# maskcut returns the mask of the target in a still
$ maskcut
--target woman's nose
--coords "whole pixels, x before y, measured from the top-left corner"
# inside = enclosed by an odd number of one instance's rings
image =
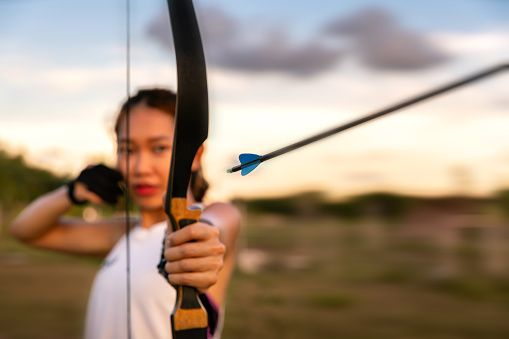
[[[138,175],[146,173],[150,171],[151,165],[151,160],[149,155],[144,152],[139,152],[133,161],[133,166],[134,174]]]

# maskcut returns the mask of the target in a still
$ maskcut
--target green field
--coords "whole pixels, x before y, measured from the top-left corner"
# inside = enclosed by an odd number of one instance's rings
[[[461,242],[448,247],[422,237],[404,235],[404,225],[385,225],[372,219],[353,223],[345,223],[333,217],[290,216],[250,214],[246,216],[239,244],[242,266],[237,269],[228,296],[223,338],[291,339],[308,338],[432,338],[437,339],[476,338],[509,338],[509,275],[505,247],[497,252],[498,268],[494,272],[490,267],[491,243],[478,235],[463,237]],[[0,339],[43,338],[80,338],[89,288],[99,262],[30,250],[11,239],[4,228],[0,236]]]

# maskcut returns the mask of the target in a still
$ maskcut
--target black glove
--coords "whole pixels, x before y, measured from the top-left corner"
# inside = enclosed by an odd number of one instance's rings
[[[84,204],[88,201],[78,201],[74,196],[74,182],[80,182],[86,185],[87,189],[96,194],[104,201],[113,205],[118,202],[118,197],[123,195],[123,192],[119,185],[119,184],[123,179],[119,172],[104,165],[100,164],[99,165],[88,167],[82,171],[76,180],[72,181],[68,185],[68,191],[69,197],[74,204]]]

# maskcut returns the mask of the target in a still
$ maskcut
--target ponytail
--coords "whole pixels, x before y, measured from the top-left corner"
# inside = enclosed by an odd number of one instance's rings
[[[205,179],[203,175],[201,167],[199,169],[191,173],[190,185],[192,193],[196,201],[201,202],[202,202],[204,196],[209,186],[208,182]]]

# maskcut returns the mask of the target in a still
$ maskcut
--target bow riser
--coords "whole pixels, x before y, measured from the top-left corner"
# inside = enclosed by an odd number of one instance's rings
[[[172,329],[174,338],[206,338],[207,332],[207,313],[205,309],[197,296],[196,289],[185,286],[176,286],[177,292],[177,299],[175,307],[171,316]],[[174,229],[179,229],[196,222],[199,218],[201,214],[201,210],[197,209],[188,209],[187,204],[187,199],[183,198],[173,198],[171,201],[171,214],[170,219]]]

